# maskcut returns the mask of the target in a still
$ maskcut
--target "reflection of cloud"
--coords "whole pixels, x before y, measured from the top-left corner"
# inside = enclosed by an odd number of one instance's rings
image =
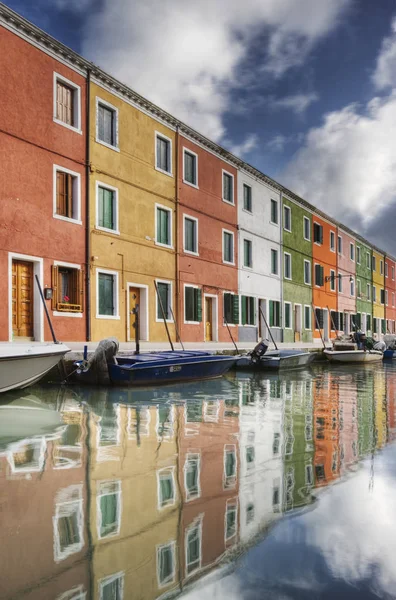
[[[219,578],[216,572],[203,578],[189,591],[182,597],[188,600],[202,600],[204,597],[207,600],[240,600],[244,597],[239,578],[234,574],[227,575],[223,577]]]

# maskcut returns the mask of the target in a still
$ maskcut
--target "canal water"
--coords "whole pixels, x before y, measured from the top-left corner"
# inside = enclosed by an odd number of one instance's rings
[[[362,367],[318,367],[309,371],[267,376],[235,375],[214,381],[146,390],[35,387],[0,397],[0,599],[43,600],[149,600],[182,597],[188,600],[318,599],[353,599],[396,598],[396,364],[373,365]]]

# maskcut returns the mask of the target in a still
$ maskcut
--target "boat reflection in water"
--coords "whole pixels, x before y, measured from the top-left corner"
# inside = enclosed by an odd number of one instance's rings
[[[276,376],[242,375],[220,380],[152,390],[33,388],[18,400],[20,406],[35,397],[42,412],[43,428],[27,428],[28,409],[15,409],[15,428],[21,437],[0,441],[0,528],[4,542],[0,547],[0,597],[9,599],[106,600],[167,598],[182,595],[189,599],[208,598],[318,598],[345,593],[348,598],[392,597],[396,591],[393,559],[396,549],[396,484],[391,467],[396,448],[387,444],[396,438],[396,370],[392,365],[346,368]],[[4,394],[2,406],[12,400]]]

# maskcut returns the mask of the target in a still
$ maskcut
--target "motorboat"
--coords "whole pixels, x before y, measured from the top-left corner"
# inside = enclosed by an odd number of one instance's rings
[[[378,350],[360,350],[356,349],[350,350],[346,350],[324,349],[323,352],[329,361],[335,363],[367,363],[372,362],[379,361],[383,360],[383,352]]]
[[[315,360],[316,354],[313,352],[304,352],[303,350],[289,349],[282,349],[280,350],[272,350],[267,352],[256,361],[252,355],[247,355],[241,358],[237,361],[236,368],[240,369],[260,371],[271,370],[286,370],[303,368],[308,366]]]
[[[70,349],[65,345],[61,343],[25,344],[27,343],[0,343],[0,393],[11,390],[24,388],[38,381],[60,361]]]

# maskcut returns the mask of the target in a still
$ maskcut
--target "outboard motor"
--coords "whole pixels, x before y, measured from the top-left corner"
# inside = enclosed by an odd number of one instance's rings
[[[74,363],[77,367],[77,373],[86,373],[89,371],[91,374],[92,383],[108,385],[110,381],[108,370],[108,364],[117,364],[116,355],[118,353],[119,345],[118,339],[114,337],[110,337],[100,341],[94,353],[90,356],[88,360],[79,361]]]
[[[252,362],[255,363],[259,362],[261,358],[266,352],[269,346],[269,340],[265,339],[262,339],[256,346],[252,351],[250,354]]]

